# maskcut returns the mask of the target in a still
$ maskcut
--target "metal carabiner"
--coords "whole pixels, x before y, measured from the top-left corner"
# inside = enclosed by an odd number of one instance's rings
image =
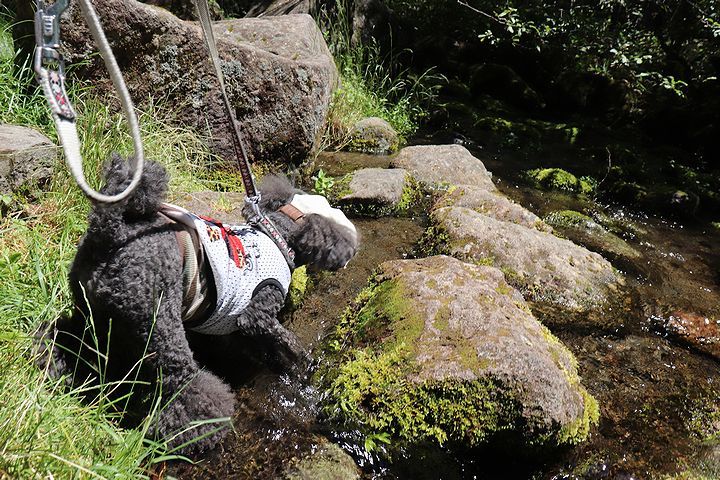
[[[35,16],[35,28],[36,46],[42,50],[41,62],[46,59],[53,61],[57,61],[61,60],[61,56],[57,50],[60,44],[60,19],[62,14],[69,4],[69,0],[56,0],[52,5],[46,6],[45,0],[37,0],[37,8]]]
[[[36,46],[34,62],[34,69],[43,88],[54,113],[68,120],[75,120],[75,114],[69,101],[64,84],[64,59],[58,50],[60,46],[60,20],[63,12],[67,7],[70,0],[56,0],[51,6],[46,6],[45,0],[37,0],[37,10],[35,16],[35,28]]]

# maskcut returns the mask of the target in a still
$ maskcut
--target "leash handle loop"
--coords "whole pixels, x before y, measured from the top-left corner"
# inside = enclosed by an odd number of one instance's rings
[[[65,87],[64,59],[58,50],[60,46],[60,19],[63,12],[67,7],[69,0],[56,0],[50,7],[42,0],[37,0],[37,8],[35,16],[35,27],[36,45],[34,67],[38,82],[41,86],[48,102],[58,135],[64,151],[66,162],[76,182],[86,196],[92,201],[100,203],[115,203],[128,197],[140,182],[144,165],[144,153],[140,136],[139,127],[133,104],[111,49],[102,29],[99,19],[89,0],[79,0],[80,6],[95,41],[100,51],[114,86],[119,94],[124,114],[133,140],[134,154],[131,166],[134,170],[133,178],[125,190],[115,195],[106,195],[98,192],[89,186],[84,175],[76,122],[77,116],[69,100]]]

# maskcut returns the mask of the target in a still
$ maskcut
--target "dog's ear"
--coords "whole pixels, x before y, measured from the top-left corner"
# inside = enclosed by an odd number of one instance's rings
[[[311,214],[304,217],[303,221],[294,232],[290,242],[296,253],[296,264],[301,265],[307,264],[325,270],[336,270],[345,266],[357,252],[359,241],[357,233],[342,225],[330,219],[318,214]]]

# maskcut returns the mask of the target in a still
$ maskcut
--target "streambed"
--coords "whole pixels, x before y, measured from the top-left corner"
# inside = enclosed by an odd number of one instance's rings
[[[548,193],[520,184],[515,164],[499,156],[490,157],[475,151],[494,175],[494,182],[503,193],[542,217],[556,210],[599,210],[609,217],[633,225],[632,234],[624,238],[641,256],[631,262],[617,262],[613,265],[626,274],[627,288],[610,307],[575,320],[560,311],[534,304],[533,312],[576,356],[584,385],[601,405],[601,421],[587,442],[534,462],[522,459],[522,452],[452,452],[433,449],[406,453],[408,458],[395,457],[392,466],[363,451],[361,438],[318,421],[318,393],[309,384],[307,374],[314,368],[280,376],[260,369],[252,370],[238,382],[239,411],[235,421],[237,434],[229,436],[222,446],[195,467],[181,467],[174,473],[181,478],[279,478],[294,460],[316,450],[322,436],[333,439],[362,466],[366,478],[410,479],[427,478],[658,478],[688,470],[716,478],[720,475],[720,449],[717,445],[718,423],[720,364],[710,356],[666,335],[656,317],[667,311],[716,312],[719,305],[720,233],[700,226],[688,226],[561,193]],[[414,248],[426,226],[426,218],[421,214],[406,218],[354,219],[362,237],[361,250],[345,271],[312,275],[312,286],[301,307],[287,316],[286,323],[309,349],[313,349],[341,315],[345,307],[365,285],[374,268],[385,260],[417,256]],[[361,167],[387,167],[390,159],[349,154],[323,155],[317,165],[334,177]]]

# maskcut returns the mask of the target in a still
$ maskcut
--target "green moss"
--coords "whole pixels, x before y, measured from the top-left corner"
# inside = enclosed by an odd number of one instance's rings
[[[554,441],[560,444],[574,445],[586,440],[591,428],[599,423],[599,406],[597,400],[581,385],[580,380],[577,361],[573,354],[545,326],[541,325],[541,331],[543,336],[552,350],[551,354],[555,363],[564,374],[568,383],[581,394],[583,401],[583,412],[582,416],[562,427],[555,436]],[[570,366],[560,359],[570,358]]]
[[[488,379],[470,382],[456,381],[439,382],[431,381],[416,383],[408,381],[414,369],[407,361],[408,349],[401,344],[390,350],[378,354],[365,349],[352,351],[348,360],[338,368],[328,386],[332,401],[324,408],[331,417],[359,427],[367,434],[387,433],[394,439],[409,442],[432,440],[442,444],[450,440],[476,445],[481,443],[494,433],[511,427],[520,421],[519,408],[497,383]]]
[[[472,258],[472,263],[479,266],[494,266],[495,264],[495,257],[493,256],[485,256],[487,257]]]
[[[552,226],[567,227],[573,227],[578,226],[586,228],[592,225],[596,225],[592,218],[579,212],[571,210],[563,210],[559,211],[553,212],[547,216],[544,220],[546,223]]]
[[[441,331],[446,331],[449,326],[449,320],[451,316],[451,311],[448,304],[443,304],[438,310],[435,317],[433,322],[433,326],[437,329]]]
[[[446,230],[442,227],[438,225],[434,225],[427,228],[418,243],[418,250],[423,256],[444,255],[450,255],[450,239]]]
[[[419,442],[431,440],[441,444],[451,441],[471,446],[481,444],[500,431],[509,430],[536,440],[538,444],[575,444],[585,439],[592,425],[597,423],[598,413],[597,402],[581,387],[576,371],[577,365],[571,354],[547,329],[543,330],[558,365],[572,385],[581,392],[585,407],[582,417],[572,423],[540,435],[526,430],[528,421],[523,418],[513,390],[505,388],[499,380],[487,375],[490,360],[478,357],[474,342],[452,328],[449,304],[441,304],[433,320],[433,326],[442,331],[444,340],[453,347],[458,363],[478,376],[477,380],[467,381],[454,378],[443,381],[420,378],[420,366],[416,363],[416,343],[424,329],[424,320],[416,311],[408,294],[411,289],[396,278],[378,283],[373,279],[369,287],[360,293],[354,305],[347,310],[330,343],[333,347],[327,365],[318,377],[322,383],[321,388],[328,393],[324,407],[329,416],[359,429],[368,436],[387,435],[395,442]]]
[[[408,175],[401,195],[401,199],[395,209],[397,213],[406,213],[419,202],[423,194],[423,190],[418,182],[412,177]]]
[[[720,222],[711,222],[711,226],[717,230],[720,230]]]
[[[293,271],[289,288],[288,297],[291,310],[297,309],[302,303],[308,287],[308,279],[306,266],[301,266]]]
[[[578,179],[575,175],[560,168],[545,168],[543,169],[536,169],[525,172],[526,177],[530,180],[537,186],[541,188],[566,191],[588,195],[594,193],[597,187],[597,181],[591,177],[585,176]]]

